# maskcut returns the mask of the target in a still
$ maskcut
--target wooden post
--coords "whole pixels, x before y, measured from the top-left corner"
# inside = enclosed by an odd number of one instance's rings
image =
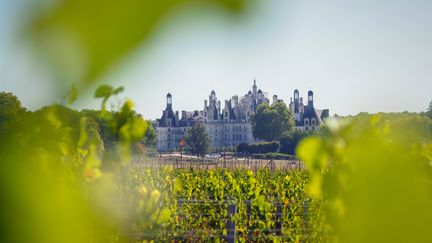
[[[226,226],[227,232],[227,242],[230,243],[235,243],[236,241],[236,229],[235,220],[232,219],[232,215],[233,217],[236,213],[237,209],[235,204],[229,204],[228,207],[228,217]]]
[[[309,214],[309,203],[307,199],[305,199],[303,203],[303,208],[304,212],[303,213],[304,218],[303,216],[304,226],[304,237],[306,237],[306,239],[309,234],[308,216]]]
[[[247,225],[248,239],[251,239],[253,234],[252,229],[253,231],[253,227],[251,227],[251,201],[249,200],[247,201],[246,202]]]
[[[282,215],[282,205],[283,204],[279,203],[275,206],[277,206],[276,216],[276,220],[275,229],[277,237],[282,235],[282,222],[283,224]]]

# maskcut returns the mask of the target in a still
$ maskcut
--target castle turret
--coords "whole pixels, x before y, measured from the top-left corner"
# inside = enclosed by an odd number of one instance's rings
[[[314,108],[313,103],[313,93],[310,89],[308,92],[308,109],[309,107],[313,109]]]
[[[214,90],[212,90],[210,95],[209,98],[209,103],[212,104],[214,100],[215,102],[216,99],[216,94]]]
[[[294,113],[299,113],[299,92],[296,88],[294,91]]]
[[[167,108],[170,109],[172,108],[172,96],[169,92],[167,95],[167,100],[166,98],[167,102]]]
[[[253,90],[253,94],[256,94],[257,92],[257,88],[256,81],[254,78]]]
[[[278,97],[279,96],[275,95],[273,97],[273,103],[276,103],[278,101]]]

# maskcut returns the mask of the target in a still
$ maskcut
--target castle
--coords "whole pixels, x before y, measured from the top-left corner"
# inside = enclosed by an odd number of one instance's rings
[[[252,143],[257,142],[252,135],[251,117],[255,112],[258,106],[263,103],[270,103],[266,93],[257,87],[255,79],[252,88],[248,93],[241,97],[235,95],[224,102],[224,108],[222,108],[221,101],[217,99],[215,91],[210,92],[209,99],[204,101],[204,105],[203,110],[189,111],[182,111],[181,118],[178,111],[174,112],[172,106],[172,96],[169,92],[166,97],[166,107],[160,119],[157,119],[156,127],[157,139],[157,149],[160,151],[172,151],[178,149],[180,140],[184,137],[186,131],[198,122],[203,124],[210,140],[211,146],[213,150],[221,150],[227,148],[232,148],[242,143]],[[329,110],[315,110],[313,102],[313,91],[308,91],[308,101],[307,105],[303,105],[303,98],[299,96],[297,88],[294,92],[294,97],[289,104],[289,108],[294,115],[296,129],[305,130],[314,130],[321,125],[323,120],[329,116]],[[278,99],[277,95],[273,95],[272,102],[283,102],[283,100]]]

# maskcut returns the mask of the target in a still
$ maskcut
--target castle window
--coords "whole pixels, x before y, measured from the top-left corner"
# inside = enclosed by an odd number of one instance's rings
[[[228,112],[225,112],[225,117],[228,117]]]
[[[304,125],[307,126],[309,126],[309,119],[305,119],[304,121]]]
[[[316,124],[316,120],[317,119],[313,118],[311,120],[311,126],[315,126]]]

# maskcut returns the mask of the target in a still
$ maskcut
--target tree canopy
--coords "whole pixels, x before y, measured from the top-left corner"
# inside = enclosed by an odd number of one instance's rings
[[[290,154],[291,155],[295,155],[295,150],[300,141],[304,138],[312,134],[311,133],[311,132],[299,130],[295,130],[292,132],[287,132],[283,133],[280,143],[279,151],[282,153]]]
[[[18,113],[25,110],[21,105],[21,103],[19,99],[13,93],[9,92],[0,92],[0,119],[4,118],[3,117],[16,115]]]
[[[199,123],[196,123],[192,128],[188,130],[185,136],[185,140],[187,145],[188,150],[193,154],[199,156],[203,157],[209,151],[210,147],[210,142],[207,134],[203,125]]]
[[[156,133],[154,128],[151,123],[152,122],[146,121],[148,124],[147,130],[146,131],[144,135],[144,137],[142,141],[145,145],[145,146],[150,147],[154,147],[156,144]]]
[[[432,99],[431,101],[428,108],[426,112],[427,116],[430,116],[428,117],[432,118]]]
[[[281,102],[278,102],[271,105],[264,103],[259,106],[258,107],[255,114],[252,116],[252,120],[253,136],[258,139],[262,139],[268,141],[277,141],[281,138],[283,133],[287,132],[291,132],[294,128],[294,121],[292,113],[287,107],[285,103]]]

